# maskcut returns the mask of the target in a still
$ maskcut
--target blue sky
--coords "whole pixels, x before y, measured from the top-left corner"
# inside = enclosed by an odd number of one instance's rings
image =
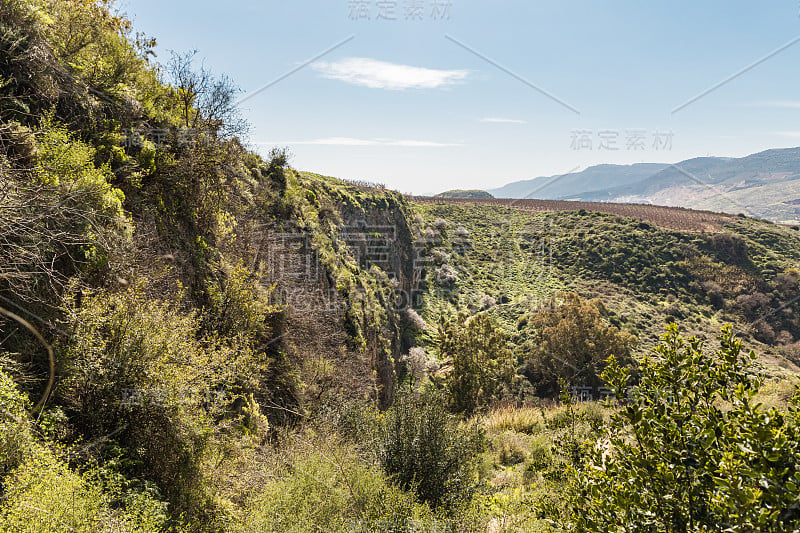
[[[598,163],[675,162],[695,156],[740,156],[770,148],[800,146],[800,40],[800,5],[797,0],[670,2],[617,1],[389,0],[293,0],[289,1],[121,0],[120,7],[134,20],[134,28],[158,39],[158,60],[167,61],[170,51],[197,50],[211,70],[231,76],[242,90],[244,114],[253,126],[248,142],[262,154],[275,145],[290,147],[293,167],[344,178],[377,181],[404,192],[429,193],[454,188],[489,188],[536,176],[561,174]],[[725,80],[730,80],[680,110],[675,109]],[[296,69],[294,73],[254,95],[255,91]]]

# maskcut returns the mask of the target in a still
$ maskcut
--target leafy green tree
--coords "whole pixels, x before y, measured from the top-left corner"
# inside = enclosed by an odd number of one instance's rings
[[[719,339],[719,349],[712,356],[702,353],[703,342],[693,337],[684,341],[675,324],[669,326],[663,341],[640,365],[640,381],[629,389],[631,373],[612,358],[603,376],[613,387],[621,405],[610,426],[607,436],[599,441],[573,489],[573,515],[569,530],[587,532],[625,531],[630,532],[759,531],[780,532],[798,531],[800,516],[800,422],[797,396],[789,413],[764,408],[753,400],[762,381],[751,373],[755,354],[744,355],[731,327],[725,326]]]
[[[527,321],[528,332],[522,334],[529,337],[525,342],[524,355],[525,361],[524,374],[535,387],[539,396],[555,396],[559,390],[559,380],[563,379],[572,384],[596,387],[601,385],[600,374],[608,357],[613,355],[621,361],[627,361],[636,342],[636,337],[609,324],[604,317],[607,312],[600,300],[585,300],[575,293],[559,293],[556,297],[535,312]]]
[[[452,358],[453,369],[448,378],[448,387],[451,397],[451,405],[456,411],[470,413],[506,390],[511,383],[514,375],[513,361],[506,334],[487,313],[480,313],[470,317],[462,313],[453,320],[439,323],[438,338],[440,356],[444,358]]]

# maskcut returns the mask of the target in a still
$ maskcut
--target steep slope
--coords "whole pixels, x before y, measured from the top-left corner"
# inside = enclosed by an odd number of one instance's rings
[[[294,171],[280,149],[263,158],[243,148],[231,83],[192,63],[193,54],[172,57],[180,73],[154,62],[153,41],[130,33],[130,24],[109,1],[0,1],[0,253],[0,531],[217,531],[228,530],[242,501],[258,491],[230,481],[256,479],[264,465],[262,445],[327,406],[357,400],[384,407],[392,402],[405,318],[396,302],[413,284],[407,201],[399,193]],[[373,264],[376,241],[383,241],[379,264]],[[8,413],[12,413],[17,440],[7,430]]]

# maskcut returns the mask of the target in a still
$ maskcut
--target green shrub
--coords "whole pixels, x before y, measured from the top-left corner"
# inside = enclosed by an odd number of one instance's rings
[[[276,531],[291,533],[312,532],[395,531],[399,532],[430,531],[435,522],[429,509],[415,501],[413,496],[392,485],[379,470],[369,467],[350,447],[311,435],[304,435],[293,444],[289,445],[288,468],[265,483],[261,491],[249,501],[241,518],[231,530],[235,533],[256,533]]]
[[[609,355],[614,355],[621,361],[627,361],[636,342],[635,338],[630,334],[610,325],[604,316],[607,312],[600,300],[585,300],[575,293],[559,293],[556,297],[536,311],[529,319],[530,337],[525,343],[524,349],[526,361],[523,373],[535,387],[540,396],[555,396],[559,390],[558,379],[565,379],[573,385],[583,385],[598,388],[602,383],[599,376]]]
[[[144,494],[125,495],[113,492],[104,492],[99,484],[88,477],[71,471],[67,466],[42,448],[38,449],[5,480],[5,497],[0,506],[0,530],[11,533],[85,533],[126,531],[132,533],[148,533],[162,530],[166,525],[165,507],[159,502]]]
[[[221,280],[209,284],[208,289],[210,304],[206,318],[209,322],[209,329],[225,336],[239,336],[250,342],[265,343],[269,337],[273,319],[281,309],[269,303],[269,294],[274,286],[267,286],[261,275],[252,272],[240,263],[230,269]]]
[[[34,302],[56,303],[70,277],[78,275],[95,276],[106,271],[110,251],[123,238],[129,235],[129,226],[122,210],[123,193],[109,184],[114,175],[105,167],[96,168],[93,162],[94,148],[78,140],[64,128],[46,118],[37,133],[36,160],[29,163],[29,168],[11,168],[7,161],[0,162],[0,187],[3,191],[0,208],[3,213],[3,222],[0,226],[0,290],[12,298],[29,306]]]
[[[471,413],[477,408],[508,392],[514,374],[513,359],[508,343],[508,336],[496,322],[485,312],[471,316],[461,313],[451,321],[439,323],[437,339],[441,358],[452,358],[454,368],[448,377],[448,390],[450,394],[452,408],[459,412]]]
[[[602,407],[597,402],[585,402],[581,405],[580,414],[580,418],[588,424],[593,431],[598,431],[605,425],[605,418]]]
[[[17,389],[11,377],[0,371],[0,479],[11,470],[21,463],[32,447],[32,438],[30,430],[30,423],[27,411],[28,402],[26,397]]]
[[[461,533],[483,533],[487,532],[506,533],[551,533],[555,531],[541,513],[543,507],[557,507],[557,496],[550,490],[531,487],[527,490],[521,487],[517,487],[491,493],[481,494],[475,497],[470,505],[460,508],[453,519],[451,528],[443,528],[439,531],[457,531]]]
[[[412,394],[400,394],[386,416],[386,427],[381,448],[381,462],[385,471],[404,489],[414,489],[420,499],[434,507],[451,507],[469,500],[476,486],[475,477],[477,455],[484,449],[485,439],[482,429],[476,425],[461,427],[457,419],[447,413],[444,399],[440,393],[430,393],[415,399]]]
[[[561,429],[570,427],[577,418],[576,414],[572,412],[568,409],[559,407],[549,414],[551,415],[547,419],[547,426],[551,429]]]
[[[795,532],[800,519],[797,501],[800,484],[800,398],[795,397],[789,414],[763,408],[754,400],[762,382],[753,376],[750,365],[756,354],[743,355],[732,327],[725,326],[719,339],[719,350],[712,355],[702,353],[703,342],[693,337],[684,341],[675,325],[670,325],[663,341],[639,366],[640,379],[633,389],[629,389],[631,373],[612,359],[604,375],[623,405],[613,418],[608,434],[587,450],[592,456],[573,486],[571,530],[593,532],[617,530],[623,524],[631,532],[749,531]]]
[[[346,401],[340,404],[327,406],[321,418],[322,422],[336,429],[337,433],[353,443],[361,452],[374,457],[378,456],[381,439],[385,428],[385,419],[384,414],[380,412],[373,406],[362,401]]]
[[[553,459],[552,444],[548,436],[544,435],[539,435],[532,440],[528,449],[528,460],[526,461],[524,473],[526,480],[532,480],[537,473],[550,469],[553,465]]]
[[[124,194],[118,189],[112,187],[109,182],[114,176],[107,167],[96,168],[94,163],[95,151],[94,147],[78,140],[62,125],[56,123],[50,118],[45,118],[43,122],[38,143],[38,154],[39,158],[38,177],[42,183],[50,185],[71,185],[82,193],[80,200],[87,207],[97,210],[110,217],[121,217]]]
[[[88,439],[108,440],[108,434],[122,446],[132,467],[130,473],[156,482],[167,498],[178,507],[191,508],[202,489],[200,466],[215,419],[226,415],[229,403],[225,386],[251,371],[252,353],[242,347],[235,351],[213,339],[199,339],[199,321],[195,315],[181,311],[178,297],[172,301],[160,301],[147,294],[144,282],[134,281],[131,288],[118,293],[100,292],[84,299],[78,309],[67,298],[65,327],[70,334],[67,341],[59,349],[60,374],[63,378],[56,391],[57,397],[80,431]]]

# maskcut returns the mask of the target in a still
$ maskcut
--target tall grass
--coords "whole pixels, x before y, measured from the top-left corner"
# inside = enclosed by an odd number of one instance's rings
[[[518,433],[535,434],[541,431],[545,428],[545,423],[540,409],[533,407],[514,407],[509,405],[494,409],[489,413],[483,417],[483,424],[488,433],[499,433],[510,430]]]

